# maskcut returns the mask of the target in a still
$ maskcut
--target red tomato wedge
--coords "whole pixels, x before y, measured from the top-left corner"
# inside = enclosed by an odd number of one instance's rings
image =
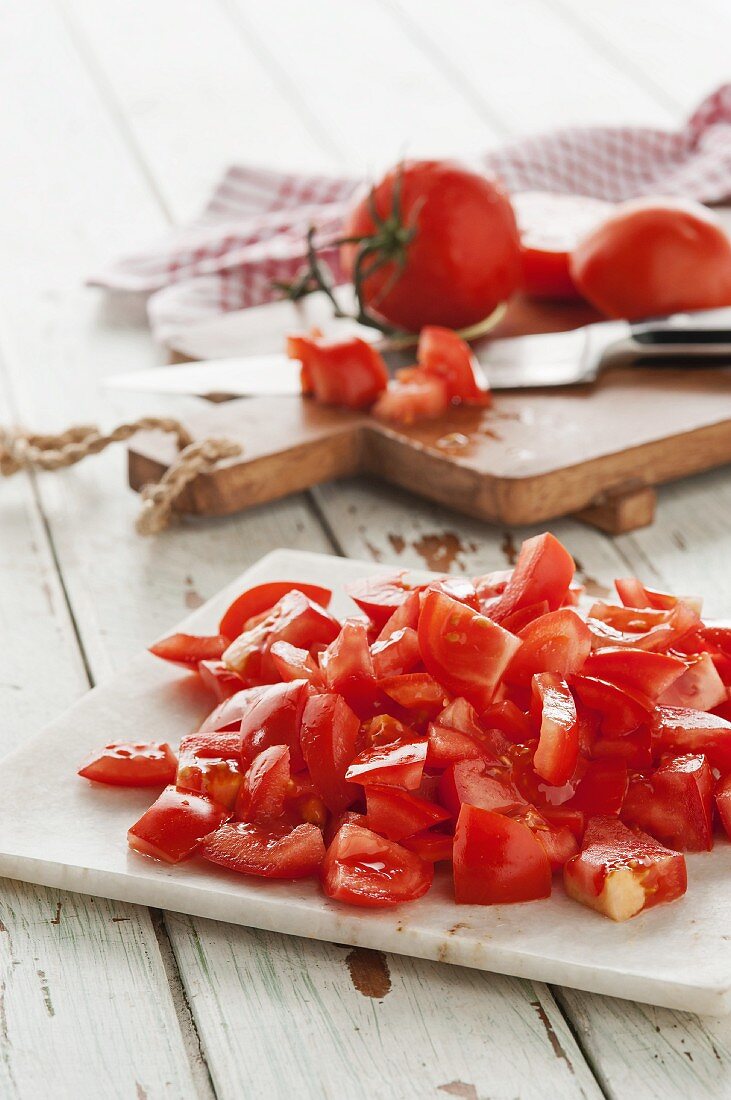
[[[606,218],[613,209],[613,205],[596,198],[579,195],[531,191],[518,193],[511,196],[520,235],[524,291],[533,297],[565,301],[581,300],[581,296],[570,273],[570,255],[583,236]]]
[[[299,679],[307,679],[311,684],[322,687],[324,683],[321,671],[308,650],[299,648],[284,641],[277,641],[272,644],[269,652],[280,678],[285,682],[289,682]]]
[[[229,644],[228,638],[221,635],[211,636],[196,636],[179,633],[161,640],[149,647],[149,652],[164,660],[189,670],[197,671],[200,661],[216,661],[222,657]]]
[[[382,678],[380,686],[386,695],[406,710],[421,713],[428,717],[433,716],[444,707],[446,690],[428,673],[413,673]]]
[[[504,679],[512,683],[529,685],[533,674],[547,672],[567,676],[580,671],[591,651],[591,634],[585,622],[571,608],[562,608],[542,615],[517,631],[522,644],[505,671]],[[507,618],[502,624],[506,629],[510,629]]]
[[[551,866],[545,850],[528,826],[493,811],[463,804],[460,811],[454,837],[453,860],[455,900],[458,904],[501,904],[545,898],[551,894]]]
[[[174,780],[177,768],[177,758],[167,743],[136,742],[119,742],[111,743],[93,755],[77,773],[84,778],[107,785],[129,787],[163,787]]]
[[[354,757],[345,774],[347,780],[368,786],[375,784],[400,787],[406,790],[417,790],[421,784],[427,755],[428,741],[425,739],[417,742],[399,742],[373,746],[364,750]]]
[[[655,772],[645,777],[637,776],[630,782],[621,813],[622,821],[637,826],[662,843],[679,851],[697,851],[710,850],[713,845],[712,826],[714,783],[713,773],[705,756],[688,754],[665,760]]]
[[[403,839],[400,843],[404,847],[418,855],[424,860],[433,863],[452,860],[453,838],[451,834],[437,831],[426,831]]]
[[[463,696],[478,709],[485,709],[492,700],[498,683],[505,669],[521,644],[517,638],[480,613],[437,590],[430,590],[425,594],[419,619],[418,636],[423,660],[428,672],[452,694]]]
[[[598,816],[588,823],[581,853],[568,861],[564,868],[564,885],[567,893],[577,901],[598,911],[616,921],[624,921],[653,906],[676,899],[685,893],[687,886],[686,864],[682,854],[666,848],[641,831],[629,829],[616,818]]]
[[[293,880],[311,876],[319,871],[325,855],[325,847],[320,829],[311,824],[300,824],[290,832],[248,822],[226,822],[205,838],[200,853],[207,860],[233,872],[275,879]]]
[[[264,749],[273,745],[287,745],[290,750],[293,770],[299,771],[303,765],[299,736],[303,713],[310,694],[310,687],[305,679],[285,683],[267,685],[259,697],[250,706],[242,718],[240,727],[241,743],[241,756],[244,763],[249,764]]]
[[[536,707],[540,714],[540,725],[539,742],[534,757],[534,767],[537,773],[550,784],[559,786],[567,782],[573,774],[577,763],[579,749],[576,707],[573,697],[565,681],[554,672],[545,672],[534,676],[532,683]]]
[[[575,794],[562,804],[565,809],[578,810],[588,816],[618,814],[622,808],[628,787],[628,768],[625,760],[616,758],[589,760],[577,784]]]
[[[627,647],[607,647],[594,652],[587,659],[582,669],[586,675],[605,681],[610,681],[618,686],[643,693],[655,702],[684,672],[687,666],[684,661],[675,656]]]
[[[439,799],[456,817],[464,804],[500,812],[526,801],[513,783],[509,767],[483,758],[463,759],[448,767],[442,774],[439,785]]]
[[[490,612],[490,616],[499,622],[518,609],[546,601],[550,610],[558,609],[564,601],[574,575],[575,565],[572,557],[559,541],[549,532],[529,539],[523,543],[511,576],[497,604]]]
[[[375,675],[379,680],[387,676],[408,674],[420,664],[421,658],[417,631],[411,627],[404,627],[395,631],[387,638],[381,641],[377,640],[371,648],[372,664]]]
[[[344,623],[338,635],[320,655],[319,662],[328,690],[338,692],[347,697],[349,689],[356,688],[365,681],[375,683],[375,673],[367,636],[366,624],[361,621],[351,620]]]
[[[330,810],[335,813],[343,811],[353,802],[358,793],[358,788],[345,779],[345,773],[355,753],[360,724],[358,718],[339,695],[325,694],[311,697],[305,707],[301,723],[301,746],[303,755],[316,789]]]
[[[450,402],[487,407],[493,402],[488,382],[469,345],[452,330],[435,326],[428,326],[421,329],[417,351],[417,359],[421,368],[428,374],[436,376],[444,382]]]
[[[367,821],[369,828],[383,836],[396,841],[423,831],[450,819],[452,815],[441,806],[421,798],[410,792],[391,787],[369,785],[366,789]]]
[[[264,823],[283,816],[287,792],[290,784],[290,751],[285,745],[273,745],[257,754],[248,770],[242,784],[236,804],[236,817],[245,821]]]
[[[397,843],[379,836],[368,828],[346,823],[341,827],[328,848],[322,868],[322,883],[325,894],[334,900],[362,907],[387,907],[418,899],[428,891],[433,881],[433,865]]]
[[[680,602],[684,602],[700,615],[702,608],[702,602],[698,597],[678,596],[656,590],[642,584],[638,578],[633,577],[615,579],[615,586],[624,606],[638,608],[651,608],[661,610],[670,610]]]
[[[712,767],[716,768],[724,775],[731,772],[731,722],[717,715],[682,707],[658,706],[652,717],[652,734],[662,750],[678,753],[701,753],[706,755]]]
[[[173,786],[168,786],[153,804],[128,831],[128,845],[137,852],[168,863],[177,863],[190,857],[199,847],[204,838],[230,816],[228,811],[201,796],[179,791]]]
[[[336,638],[340,630],[340,623],[327,610],[298,590],[293,589],[282,597],[261,620],[254,619],[254,626],[247,624],[244,630],[231,644],[225,652],[224,659],[227,666],[246,679],[261,682],[274,682],[278,678],[277,670],[269,651],[276,641],[285,641],[298,648],[310,649],[319,644],[327,645]]]
[[[331,590],[317,585],[291,581],[280,581],[261,584],[245,591],[232,602],[221,619],[219,625],[219,633],[232,640],[238,637],[249,620],[271,610],[281,598],[293,590],[300,591],[311,600],[325,608],[329,606],[332,596]]]
[[[644,723],[649,722],[653,709],[652,701],[638,691],[590,676],[581,675],[572,677],[572,687],[580,700],[585,706],[602,714],[601,725],[602,731],[609,736],[621,736],[634,730]]]
[[[719,816],[725,832],[731,838],[731,776],[720,777],[716,785],[715,796],[715,801]]]
[[[367,409],[384,390],[388,381],[388,373],[382,355],[370,344],[355,335],[335,342],[321,338],[301,335],[288,337],[287,352],[289,357],[302,362],[301,381],[303,393],[313,395],[318,402],[353,409]]]
[[[401,606],[415,592],[415,587],[406,581],[406,572],[389,575],[378,575],[352,582],[346,585],[346,593],[370,619],[379,630],[383,629],[388,621]]]

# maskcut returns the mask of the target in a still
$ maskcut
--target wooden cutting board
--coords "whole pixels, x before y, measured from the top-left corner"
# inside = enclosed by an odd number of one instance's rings
[[[622,367],[610,370],[593,387],[497,393],[491,410],[455,409],[443,418],[404,429],[385,425],[367,415],[323,407],[302,398],[252,398],[213,405],[205,400],[184,422],[194,437],[228,437],[241,443],[243,454],[198,479],[181,498],[180,510],[203,515],[225,515],[288,495],[327,480],[360,474],[381,478],[462,513],[509,526],[540,523],[571,513],[614,534],[651,523],[655,501],[653,486],[731,462],[731,370]],[[502,335],[567,329],[596,318],[580,307],[552,308],[517,301],[498,332]],[[151,433],[136,437],[129,453],[129,481],[135,490],[160,477],[176,455],[172,439]],[[257,330],[250,340],[236,324],[249,326],[253,310],[225,320],[224,336],[209,333],[185,349],[206,355],[222,355],[275,349],[270,337]],[[279,307],[265,307],[277,333],[296,330],[302,318],[282,318]]]

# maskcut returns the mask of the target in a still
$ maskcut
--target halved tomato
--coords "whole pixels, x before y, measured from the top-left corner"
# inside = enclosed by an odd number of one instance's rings
[[[697,851],[710,850],[713,846],[712,826],[714,779],[709,763],[704,755],[687,754],[665,760],[652,775],[635,776],[630,782],[621,813],[623,822],[639,827],[662,843],[680,851]]]
[[[290,336],[287,341],[287,355],[302,362],[301,379],[303,394],[313,394],[318,402],[354,409],[368,408],[384,390],[388,381],[388,373],[382,356],[371,344],[355,336],[333,341],[319,337],[302,336]]]
[[[686,864],[682,854],[666,848],[641,831],[629,829],[613,816],[597,816],[588,823],[581,853],[568,861],[564,868],[564,885],[569,896],[616,921],[626,920],[646,909],[682,896],[687,888]]]
[[[499,622],[518,609],[546,601],[550,610],[558,609],[563,602],[574,575],[575,565],[572,557],[561,543],[549,532],[524,540],[515,567],[503,593],[496,604],[490,611],[490,617]]]
[[[493,811],[463,804],[460,811],[454,836],[453,857],[455,901],[459,904],[501,904],[545,898],[551,894],[551,866],[545,850],[528,826]]]
[[[428,671],[450,694],[463,696],[480,710],[488,706],[505,669],[521,644],[517,638],[480,613],[439,591],[428,590],[423,600],[418,631],[422,658]]]
[[[421,331],[418,342],[417,359],[420,366],[428,374],[436,376],[444,382],[449,402],[487,407],[492,403],[492,397],[487,380],[469,345],[452,330],[435,326],[425,326]]]
[[[540,716],[540,726],[539,741],[533,761],[535,771],[550,784],[559,786],[567,782],[573,774],[577,763],[579,748],[576,705],[566,682],[554,672],[545,672],[533,676],[532,687],[537,712]]]
[[[128,787],[162,787],[174,780],[177,767],[177,758],[167,743],[140,742],[118,742],[111,743],[93,754],[77,773],[84,778],[109,785]]]
[[[332,596],[331,590],[318,585],[289,581],[280,581],[261,584],[245,591],[230,604],[219,623],[219,633],[232,640],[241,634],[249,620],[271,610],[283,596],[293,590],[300,591],[311,600],[325,608],[329,606]]]
[[[324,694],[310,697],[302,714],[300,741],[303,755],[316,789],[330,810],[335,813],[343,811],[354,801],[358,794],[358,788],[344,778],[346,771],[355,754],[360,725],[358,718],[340,695]]]
[[[354,757],[347,769],[345,776],[347,780],[368,786],[375,784],[400,787],[406,790],[417,790],[421,782],[427,755],[427,739],[417,741],[401,741],[388,744],[378,744],[364,750]]]
[[[164,660],[191,671],[197,671],[199,663],[203,661],[216,661],[222,657],[229,644],[228,638],[221,635],[211,636],[198,636],[179,633],[163,639],[149,647],[149,652]]]
[[[332,899],[353,905],[367,907],[386,907],[417,899],[428,891],[433,881],[433,865],[400,845],[380,836],[368,828],[346,823],[341,827],[328,848],[322,868],[322,883],[325,894]]]
[[[580,301],[581,297],[569,270],[571,252],[585,234],[599,224],[613,209],[613,205],[596,198],[580,195],[532,191],[518,193],[511,196],[520,235],[524,291],[533,297],[567,301]]]
[[[528,685],[535,673],[547,672],[567,676],[579,671],[591,651],[591,635],[585,622],[571,608],[563,608],[541,615],[517,631],[522,644],[503,674],[508,682]],[[509,616],[503,623],[504,628],[509,629],[508,622],[514,616]]]
[[[323,862],[325,849],[321,830],[312,824],[300,824],[290,831],[285,827],[259,825],[252,822],[237,821],[223,824],[205,838],[200,853],[207,860],[231,871],[268,878],[293,880],[316,874]]]
[[[367,822],[370,829],[392,840],[398,841],[404,838],[423,831],[450,819],[451,813],[435,803],[422,799],[410,792],[389,786],[367,785],[366,790]]]
[[[230,816],[229,812],[202,796],[180,791],[169,785],[152,805],[128,831],[128,842],[130,847],[140,853],[165,862],[176,863],[188,858],[198,849],[203,839]]]

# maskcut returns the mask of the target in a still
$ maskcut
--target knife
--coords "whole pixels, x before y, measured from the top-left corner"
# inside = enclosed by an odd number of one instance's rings
[[[599,322],[569,331],[481,341],[473,348],[493,390],[561,387],[594,382],[611,362],[633,363],[644,366],[731,367],[731,309],[676,315],[661,320],[630,324],[624,321]],[[104,385],[120,390],[166,394],[209,396],[283,396],[300,394],[300,364],[279,352],[245,357],[223,358],[135,371],[111,376]],[[390,365],[403,365],[415,357],[384,349]]]

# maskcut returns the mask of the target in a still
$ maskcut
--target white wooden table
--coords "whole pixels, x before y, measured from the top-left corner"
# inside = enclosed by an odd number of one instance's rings
[[[515,134],[567,122],[674,124],[727,73],[731,13],[726,0],[405,0],[148,0],[122,4],[95,0],[28,0],[3,6],[0,40],[0,252],[0,419],[54,430],[71,421],[111,423],[151,404],[114,403],[98,386],[103,374],[160,360],[145,329],[143,303],[105,300],[81,287],[84,274],[196,211],[222,167],[238,159],[292,167],[376,172],[403,154],[473,151]],[[363,953],[6,881],[0,884],[0,1094],[4,1097],[301,1097],[620,1098],[731,1097],[731,1021],[705,1019],[448,966]],[[125,487],[123,454],[117,452],[60,475],[20,477],[0,486],[0,749],[9,749],[270,548],[288,546],[472,573],[503,566],[524,533],[487,528],[365,481],[335,484],[228,521],[187,524],[150,542],[132,533],[137,501]],[[553,527],[579,560],[582,578],[596,593],[626,572],[706,597],[710,612],[731,615],[731,481],[721,470],[662,491],[655,527],[614,541],[567,520]],[[43,813],[43,791],[28,791]]]

